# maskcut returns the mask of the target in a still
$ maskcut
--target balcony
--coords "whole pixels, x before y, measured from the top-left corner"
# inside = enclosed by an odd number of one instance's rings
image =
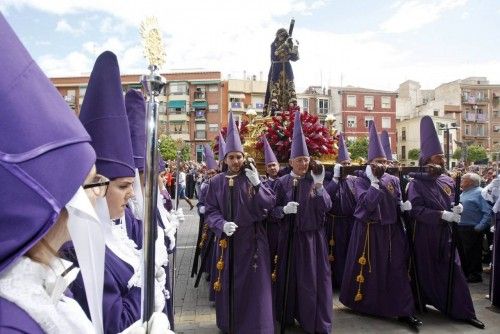
[[[466,112],[463,116],[463,120],[467,122],[474,122],[481,123],[485,123],[488,121],[487,116],[488,115],[482,114],[478,114]]]
[[[228,106],[229,110],[234,111],[241,111],[241,112],[245,110],[243,102],[230,102]]]
[[[205,122],[206,120],[206,111],[202,109],[197,109],[198,110],[195,110],[194,118],[195,116],[195,121],[201,121]]]
[[[464,94],[461,100],[463,104],[468,104],[475,105],[486,104],[490,101],[488,97],[485,95],[481,95],[477,96]]]

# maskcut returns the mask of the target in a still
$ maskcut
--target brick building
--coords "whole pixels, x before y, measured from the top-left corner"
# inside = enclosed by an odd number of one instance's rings
[[[159,134],[169,135],[174,139],[180,139],[190,144],[193,159],[202,160],[203,144],[213,141],[227,117],[223,117],[222,107],[223,103],[223,86],[220,72],[185,72],[181,73],[167,73],[162,75],[168,80],[162,95],[158,97],[160,103],[159,124]],[[79,77],[51,78],[53,83],[73,110],[78,116],[89,79],[88,75]],[[124,94],[129,89],[141,89],[140,74],[121,75]]]
[[[368,137],[368,125],[369,121],[374,121],[378,131],[386,130],[389,134],[392,152],[396,152],[396,145],[397,141],[396,130],[396,101],[397,93],[395,92],[353,87],[347,87],[340,88],[336,87],[330,89],[333,97],[337,93],[340,99],[333,98],[334,114],[337,120],[337,126],[344,134],[347,140],[354,140],[361,137]]]

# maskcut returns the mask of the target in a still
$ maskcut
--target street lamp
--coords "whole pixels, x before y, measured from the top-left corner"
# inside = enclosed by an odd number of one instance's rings
[[[448,171],[450,168],[450,137],[449,139],[450,130],[457,129],[461,128],[459,127],[458,127],[456,122],[455,124],[454,122],[450,124],[446,123],[447,124],[440,123],[439,125],[440,129],[444,131],[445,139],[446,140],[445,145],[445,150],[446,164]]]

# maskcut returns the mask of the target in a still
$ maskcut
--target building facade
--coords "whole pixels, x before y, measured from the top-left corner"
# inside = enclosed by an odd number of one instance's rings
[[[203,158],[203,144],[212,142],[218,134],[223,122],[222,99],[224,88],[220,72],[184,72],[180,73],[169,73],[161,74],[168,80],[162,95],[157,98],[160,104],[158,131],[160,135],[168,135],[175,140],[180,139],[191,145],[191,158],[201,162]],[[51,78],[54,84],[71,108],[79,115],[89,78],[87,75],[79,77]],[[121,75],[122,84],[124,93],[129,89],[142,89],[140,82],[140,75]]]
[[[419,122],[414,124],[413,119],[419,120],[423,116],[427,115],[432,117],[435,123],[443,145],[443,152],[451,156],[457,147],[456,141],[469,145],[481,145],[492,155],[497,155],[500,150],[500,85],[491,85],[485,77],[472,77],[462,80],[458,80],[440,85],[435,90],[421,90],[419,82],[407,81],[401,84],[398,91],[397,107],[398,135],[402,137],[401,131],[405,128],[415,135],[414,141],[420,143],[419,130]],[[412,148],[416,148],[415,144],[398,138],[398,153],[402,154]],[[451,167],[456,163],[452,158]],[[446,127],[452,130],[445,131]],[[449,153],[445,149],[449,147]]]
[[[333,114],[336,120],[337,130],[343,132],[347,140],[354,140],[358,138],[369,136],[368,129],[368,125],[370,121],[374,122],[377,129],[380,132],[384,130],[388,132],[391,144],[391,149],[395,158],[398,156],[394,154],[397,147],[396,122],[396,103],[397,93],[395,92],[353,87],[332,87],[331,90],[333,110]],[[338,98],[334,98],[337,94]]]

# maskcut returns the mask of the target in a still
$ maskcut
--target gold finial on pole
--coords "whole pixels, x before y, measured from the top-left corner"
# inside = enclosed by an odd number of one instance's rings
[[[165,63],[166,53],[165,48],[163,43],[161,31],[156,17],[148,17],[142,21],[140,28],[140,32],[143,40],[144,52],[144,57],[149,61],[149,66],[158,69]]]

